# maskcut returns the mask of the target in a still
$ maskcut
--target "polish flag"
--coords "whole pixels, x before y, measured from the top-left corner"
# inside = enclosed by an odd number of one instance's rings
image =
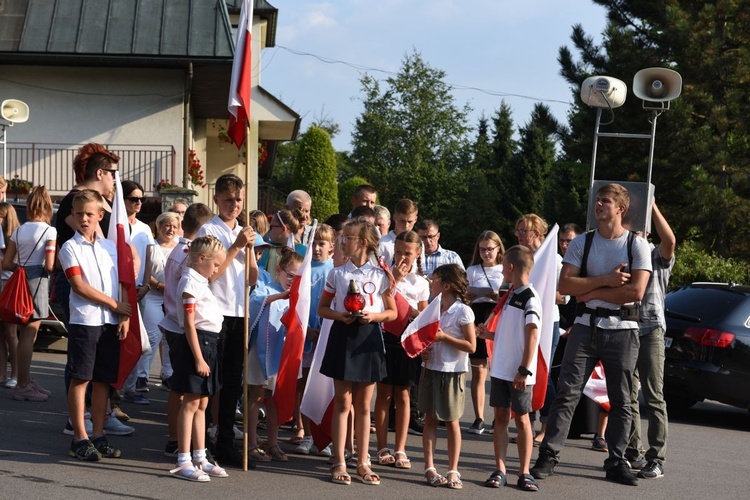
[[[383,323],[383,330],[390,334],[400,337],[406,328],[409,322],[409,316],[411,311],[411,307],[407,301],[400,292],[395,292],[394,299],[396,303],[397,313],[397,317],[392,321]]]
[[[115,193],[107,238],[116,244],[118,278],[122,289],[126,295],[132,310],[130,319],[129,330],[125,339],[121,341],[118,377],[115,387],[120,389],[142,355],[143,349],[141,330],[142,326],[138,306],[134,265],[132,252],[130,244],[130,228],[125,207],[119,171],[115,171]],[[151,346],[146,342],[149,352]]]
[[[591,399],[601,406],[605,411],[609,412],[610,408],[610,404],[607,391],[605,374],[603,366],[601,362],[598,362],[593,371],[583,390],[584,395]]]
[[[499,320],[504,306],[508,299],[512,293],[513,287],[511,286],[499,299],[496,305],[490,315],[485,322],[485,325],[488,331],[494,334],[496,331]],[[488,366],[491,366],[494,348],[494,340],[490,339],[485,339],[486,348],[488,357],[487,356]]]
[[[286,335],[281,355],[281,359],[274,391],[273,398],[276,405],[278,422],[287,422],[293,418],[296,396],[297,380],[299,376],[310,309],[311,295],[311,269],[312,251],[307,251],[292,284],[290,291],[289,307],[280,320],[286,328]],[[316,228],[312,227],[313,233]]]
[[[532,398],[532,411],[537,411],[544,405],[549,373],[552,364],[551,349],[554,323],[552,310],[556,307],[557,273],[557,236],[559,228],[556,223],[546,236],[544,241],[534,255],[535,262],[530,277],[530,282],[538,292],[542,305],[542,323],[539,329],[539,342],[536,372],[536,382],[534,386]]]
[[[416,357],[434,342],[440,323],[441,293],[430,302],[430,303],[414,320],[406,329],[401,336],[401,343],[407,355],[412,358]]]
[[[319,337],[301,404],[301,413],[308,417],[312,423],[311,431],[316,447],[320,450],[324,449],[331,441],[331,427],[334,393],[334,383],[333,379],[319,372],[325,352],[332,323],[330,319],[324,319],[321,325]]]
[[[252,36],[253,8],[254,0],[243,0],[238,27],[232,71],[228,105],[228,110],[231,115],[229,122],[227,134],[239,149],[246,139],[246,127],[250,117],[251,101],[252,66]]]

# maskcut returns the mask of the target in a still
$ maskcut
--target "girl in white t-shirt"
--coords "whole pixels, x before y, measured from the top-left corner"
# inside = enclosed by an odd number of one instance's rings
[[[18,332],[17,325],[4,322],[0,322],[0,386],[9,389],[13,389],[17,386],[18,374],[18,364],[16,358],[18,342]],[[15,210],[11,204],[4,202],[0,204],[0,257],[6,249],[6,243],[19,224],[18,218]],[[0,289],[4,287],[6,282],[10,277],[12,273],[5,269],[2,273],[2,282]],[[11,365],[11,377],[6,379],[6,370],[8,361]]]
[[[441,305],[440,326],[433,344],[421,354],[424,361],[419,387],[418,406],[420,411],[425,413],[425,422],[423,432],[423,447],[425,463],[425,480],[432,486],[446,486],[453,489],[462,489],[462,484],[458,466],[461,444],[460,419],[463,414],[465,402],[464,391],[466,375],[468,368],[468,354],[475,351],[476,345],[474,315],[466,297],[468,283],[465,272],[458,264],[447,264],[439,267],[433,272],[430,286],[431,296],[436,297],[441,293]],[[448,471],[444,477],[438,473],[434,465],[434,454],[437,437],[437,421],[444,421],[447,431]]]
[[[377,460],[380,465],[393,465],[397,468],[407,469],[412,467],[405,450],[410,414],[410,388],[418,383],[420,358],[409,358],[399,340],[407,323],[397,325],[384,325],[385,330],[383,335],[386,353],[387,376],[377,384],[377,393],[375,407],[375,423],[378,446]],[[423,275],[421,264],[421,240],[415,231],[405,231],[396,236],[394,244],[394,262],[392,270],[396,284],[396,292],[407,301],[409,309],[409,320],[413,319],[427,306],[430,294],[429,283]],[[387,447],[388,437],[388,418],[392,399],[395,401],[395,445],[393,455]]]
[[[334,378],[334,402],[332,420],[333,465],[331,469],[331,481],[337,484],[349,484],[351,480],[344,459],[344,448],[347,431],[347,420],[350,408],[354,407],[358,465],[356,469],[358,478],[365,484],[374,485],[380,484],[380,477],[372,471],[368,453],[370,425],[370,404],[375,386],[386,374],[382,334],[380,323],[394,320],[397,313],[390,280],[385,271],[371,263],[371,258],[377,251],[379,236],[377,228],[371,222],[356,220],[345,225],[341,239],[343,254],[349,258],[347,263],[330,271],[318,308],[320,318],[333,320],[320,370],[322,374]],[[352,281],[357,285],[364,301],[360,303],[363,307],[357,315],[346,308],[349,285]]]
[[[210,481],[210,477],[228,477],[224,469],[207,461],[205,443],[205,411],[209,398],[219,390],[219,381],[217,347],[223,319],[217,300],[209,288],[209,279],[220,267],[226,256],[226,249],[219,239],[213,236],[203,236],[196,239],[190,244],[186,268],[177,288],[183,303],[183,315],[177,317],[185,335],[175,341],[173,348],[173,390],[184,395],[178,418],[178,452],[177,467],[169,472],[181,479],[202,482]],[[191,435],[193,451],[191,459]]]
[[[502,265],[505,248],[500,238],[494,231],[486,230],[479,235],[475,246],[471,264],[466,271],[469,284],[469,291],[468,296],[471,301],[471,307],[475,315],[475,324],[483,323],[487,318],[498,301],[498,292],[503,284]],[[468,432],[481,435],[485,429],[484,418],[485,396],[485,384],[487,375],[488,355],[485,339],[477,338],[475,352],[469,355],[472,375],[471,380],[471,393],[475,419]]]
[[[49,307],[49,276],[54,266],[57,231],[50,224],[53,213],[53,206],[47,189],[43,186],[36,186],[27,198],[27,222],[14,230],[8,242],[3,259],[3,269],[12,270],[18,265],[22,265],[25,269],[30,292],[34,303],[34,313],[28,323],[18,328],[19,334],[17,351],[18,383],[13,392],[13,400],[43,402],[49,398],[50,392],[31,378],[30,370],[34,344],[42,319],[48,317]]]

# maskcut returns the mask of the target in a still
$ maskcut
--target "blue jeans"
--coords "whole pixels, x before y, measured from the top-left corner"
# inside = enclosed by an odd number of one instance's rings
[[[616,466],[625,460],[625,455],[631,424],[631,397],[633,378],[639,347],[638,330],[612,330],[598,329],[593,339],[590,327],[575,323],[568,338],[557,387],[557,394],[550,410],[545,438],[540,447],[539,455],[546,455],[557,462],[569,431],[575,409],[581,397],[583,387],[597,363],[601,360],[606,374],[606,384],[611,407],[608,424],[605,436],[609,449],[609,455],[604,464],[606,469]]]
[[[640,338],[640,344],[635,375],[635,380],[640,379],[645,404],[648,409],[648,442],[650,446],[645,455],[646,459],[663,465],[665,459],[668,430],[668,422],[667,409],[663,393],[665,352],[664,341],[664,331],[660,326]],[[633,416],[626,456],[629,460],[637,460],[640,456],[642,447],[641,436],[641,422],[638,401],[638,385],[634,383],[631,395],[631,403]]]

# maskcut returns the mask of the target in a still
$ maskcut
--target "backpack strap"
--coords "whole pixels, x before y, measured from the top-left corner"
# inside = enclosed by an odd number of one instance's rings
[[[49,226],[48,226],[36,242],[32,250],[24,263],[21,267],[25,267],[38,246],[48,231],[49,230]],[[20,235],[20,226],[18,231],[19,237]],[[20,236],[19,239],[20,241]]]
[[[586,233],[584,249],[579,275],[579,277],[587,277],[587,262],[591,247],[593,242],[595,230],[592,230]]]

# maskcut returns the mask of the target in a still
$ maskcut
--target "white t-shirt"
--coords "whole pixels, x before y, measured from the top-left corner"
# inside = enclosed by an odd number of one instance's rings
[[[431,370],[443,372],[467,372],[469,367],[467,352],[460,351],[442,342],[435,342],[430,347],[431,351],[429,361],[422,362],[424,367]],[[469,324],[473,324],[475,320],[475,316],[470,307],[464,304],[460,300],[456,300],[447,311],[441,314],[440,319],[440,328],[447,334],[455,338],[460,339],[464,339],[462,327]]]
[[[483,267],[482,264],[473,265],[466,269],[467,277],[470,287],[490,288],[495,292],[499,291],[503,282],[503,277],[502,272],[503,268],[502,264],[487,267]],[[497,301],[486,297],[478,297],[472,303],[492,303]]]
[[[146,253],[148,245],[153,245],[155,242],[150,227],[136,218],[135,223],[131,224],[131,230],[130,239],[140,258],[140,265],[138,273],[136,277],[136,284],[140,285],[143,284],[143,280],[145,268]]]
[[[188,252],[188,247],[190,240],[181,237],[178,244],[171,252],[168,257],[165,265],[164,280],[165,285],[163,298],[164,302],[165,316],[158,325],[170,332],[182,333],[179,322],[179,317],[183,314],[181,295],[178,295],[178,285],[186,267]]]
[[[629,231],[625,230],[621,236],[612,240],[601,237],[598,231],[595,231],[587,262],[587,276],[592,277],[608,274],[619,264],[628,263],[627,242]],[[645,239],[636,236],[632,245],[632,269],[652,271],[652,266],[649,247]],[[571,243],[562,262],[581,268],[585,244],[586,235],[585,233],[577,236]],[[597,319],[597,327],[603,329],[638,329],[638,321],[624,321],[618,315]],[[601,300],[592,300],[586,303],[587,307],[594,309],[598,307],[603,307],[609,309],[619,309],[623,304],[612,303]],[[575,318],[575,323],[589,326],[589,313]]]
[[[381,295],[389,288],[390,282],[385,272],[380,268],[374,265],[368,260],[365,264],[358,268],[350,261],[343,265],[335,268],[330,271],[327,278],[323,293],[334,298],[331,304],[332,309],[339,312],[346,312],[344,301],[347,293],[350,280],[354,280],[359,286],[360,291],[365,297],[365,306],[364,311],[371,312],[383,312],[384,306]]]
[[[535,324],[539,330],[542,324],[542,304],[537,292],[531,284],[513,291],[503,307],[494,338],[494,347],[490,373],[491,377],[507,381],[513,381],[523,358],[524,347],[526,342],[525,327],[530,324]],[[527,385],[534,385],[536,380],[536,370],[538,354],[539,336],[533,350],[533,357],[529,368],[533,375],[525,377]]]
[[[88,241],[77,231],[73,237],[64,243],[60,251],[60,262],[65,275],[69,279],[73,276],[81,276],[83,282],[110,297],[119,298],[117,266],[115,264],[117,260],[115,243],[96,234],[96,238],[94,244]],[[87,300],[71,290],[69,318],[71,324],[94,326],[100,326],[106,324],[118,324],[118,317],[110,308]]]
[[[194,324],[196,329],[217,333],[221,331],[224,316],[220,313],[217,300],[210,289],[208,279],[203,276],[192,268],[187,267],[178,285],[178,291],[181,303],[183,293],[187,293],[195,298],[195,307]],[[184,312],[178,315],[180,331],[184,333]]]
[[[57,229],[44,222],[27,222],[14,230],[10,239],[16,244],[17,254],[17,261],[20,265],[35,266],[44,265],[47,243],[57,240]],[[50,249],[54,252],[54,248]]]
[[[243,248],[238,252],[233,260],[222,274],[211,283],[211,290],[217,299],[221,313],[225,316],[234,317],[244,317],[244,294],[250,292],[245,290],[245,252]],[[216,216],[201,227],[197,236],[212,235],[218,238],[227,249],[235,242],[242,228],[235,222],[235,226],[232,230],[219,216]]]
[[[414,273],[410,273],[404,277],[396,284],[396,289],[406,300],[412,308],[417,309],[419,302],[428,302],[430,296],[429,283],[426,278]]]

